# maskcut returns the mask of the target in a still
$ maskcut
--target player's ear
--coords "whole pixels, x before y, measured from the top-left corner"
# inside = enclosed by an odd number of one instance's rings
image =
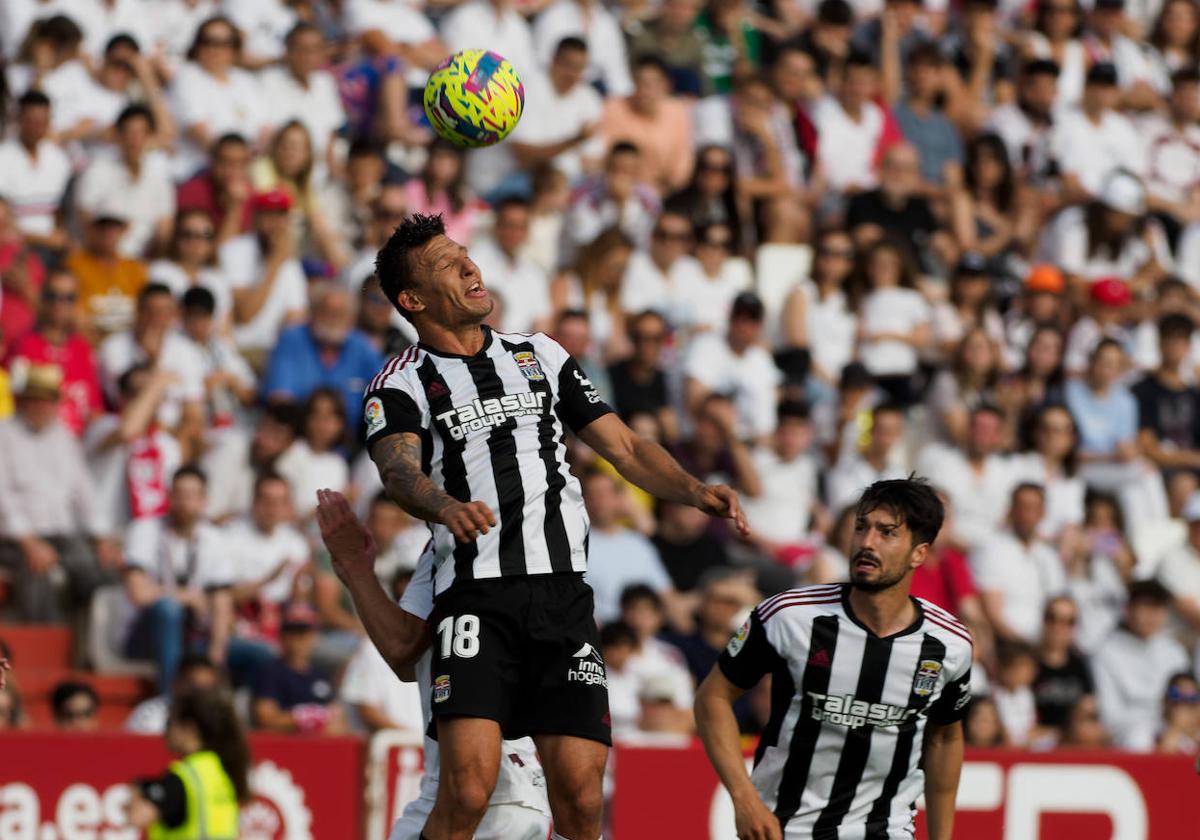
[[[425,310],[425,306],[416,290],[410,289],[403,289],[397,295],[397,302],[400,308],[411,314]]]
[[[911,570],[915,570],[924,564],[928,558],[931,547],[930,543],[921,543],[914,547],[910,554],[909,565]]]

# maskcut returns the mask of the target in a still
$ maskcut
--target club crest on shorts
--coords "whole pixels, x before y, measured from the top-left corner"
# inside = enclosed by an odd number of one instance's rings
[[[928,696],[934,689],[942,667],[941,663],[933,660],[922,660],[917,671],[913,686],[913,693],[919,696]]]
[[[449,699],[451,691],[451,681],[449,675],[440,675],[434,681],[432,687],[432,701],[435,703],[440,703]]]
[[[367,427],[367,432],[368,436],[372,435],[384,429],[386,425],[386,420],[382,400],[378,397],[371,397],[367,402],[364,409],[364,417]]]
[[[728,644],[727,649],[730,656],[736,657],[743,647],[749,635],[751,624],[749,616],[742,624],[737,631],[731,638]]]
[[[518,367],[527,380],[532,381],[544,381],[545,377],[544,373],[534,353],[530,351],[516,351],[512,355]]]

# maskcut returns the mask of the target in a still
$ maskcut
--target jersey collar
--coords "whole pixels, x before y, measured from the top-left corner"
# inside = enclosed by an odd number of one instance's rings
[[[879,637],[854,614],[849,598],[852,584],[848,583],[843,585],[841,598],[843,610],[847,617],[857,626],[870,635],[885,639],[893,639],[915,633],[923,624],[925,620],[925,614],[919,600],[910,595],[909,599],[916,608],[917,614],[916,618],[908,627],[887,636]]]
[[[446,358],[465,360],[474,359],[486,354],[492,343],[493,335],[492,329],[485,324],[481,324],[480,327],[484,334],[484,340],[480,350],[474,355],[469,355],[450,353],[437,349],[422,341],[418,342],[418,347],[425,352],[441,357]]]

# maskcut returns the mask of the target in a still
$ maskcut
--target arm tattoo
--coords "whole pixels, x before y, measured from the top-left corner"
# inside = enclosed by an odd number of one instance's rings
[[[371,457],[375,461],[388,496],[411,515],[432,522],[439,522],[441,511],[455,500],[436,486],[422,470],[421,438],[411,433],[401,433],[383,438],[371,448]]]

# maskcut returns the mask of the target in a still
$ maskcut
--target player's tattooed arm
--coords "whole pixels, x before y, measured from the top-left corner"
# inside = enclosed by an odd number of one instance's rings
[[[495,516],[485,503],[477,501],[462,502],[441,490],[425,473],[422,467],[422,444],[419,436],[409,431],[383,437],[372,445],[370,454],[376,464],[388,496],[411,515],[428,521],[446,525],[460,542],[471,542],[478,534],[486,534],[496,523]]]

